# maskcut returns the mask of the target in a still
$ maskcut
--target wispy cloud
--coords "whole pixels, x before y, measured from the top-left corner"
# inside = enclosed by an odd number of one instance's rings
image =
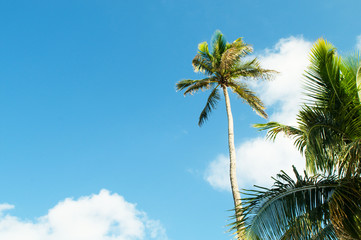
[[[277,70],[279,73],[272,82],[252,83],[254,88],[266,105],[269,110],[270,116],[270,120],[292,125],[296,123],[296,115],[300,106],[302,95],[302,76],[308,64],[308,56],[312,43],[303,39],[302,37],[289,37],[291,38],[282,39],[271,49],[266,49],[259,57],[264,68]],[[274,142],[267,141],[265,138],[255,138],[242,142],[237,148],[237,168],[240,187],[249,187],[254,184],[265,186],[270,186],[271,182],[271,176],[275,176],[281,170],[285,170],[289,173],[293,164],[300,170],[304,168],[304,160],[298,151],[294,148],[292,140],[281,137]],[[213,161],[208,166],[205,172],[205,179],[215,188],[221,190],[230,190],[230,183],[228,175],[229,169],[229,163],[228,156],[224,155],[220,155]]]
[[[356,46],[357,50],[361,52],[361,35],[359,35],[358,37],[357,35],[357,39]]]
[[[123,197],[117,194],[112,194],[106,190],[101,190],[99,194],[82,197],[76,200],[68,198],[63,201],[58,203],[55,207],[49,210],[47,215],[41,217],[34,221],[24,220],[3,212],[14,207],[8,204],[4,204],[0,205],[0,239],[13,240],[117,240],[139,240],[148,239],[167,240],[165,230],[159,221],[149,219],[145,213],[137,209],[135,204],[125,201]]]

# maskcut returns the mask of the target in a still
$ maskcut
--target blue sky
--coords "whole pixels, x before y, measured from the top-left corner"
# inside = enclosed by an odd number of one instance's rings
[[[113,240],[154,239],[165,240],[204,239],[213,240],[232,239],[227,230],[233,202],[228,186],[227,159],[227,126],[224,102],[221,102],[204,127],[197,127],[197,120],[208,95],[202,93],[184,98],[182,94],[175,91],[175,83],[185,78],[202,78],[193,72],[191,62],[197,51],[198,42],[209,41],[215,29],[220,29],[230,42],[241,36],[254,47],[254,56],[258,56],[265,66],[282,72],[272,83],[250,83],[266,103],[271,120],[292,122],[300,99],[302,72],[307,65],[307,55],[312,43],[322,36],[335,45],[341,54],[347,54],[361,46],[359,13],[360,1],[260,1],[248,1],[154,0],[150,1],[106,0],[77,0],[29,1],[0,1],[0,112],[0,238],[12,240],[62,239]],[[255,184],[268,184],[271,175],[294,164],[302,167],[302,160],[289,141],[281,139],[273,145],[264,141],[264,134],[252,129],[251,124],[264,121],[238,99],[231,97],[235,123],[235,141],[238,149],[241,187],[249,187]]]

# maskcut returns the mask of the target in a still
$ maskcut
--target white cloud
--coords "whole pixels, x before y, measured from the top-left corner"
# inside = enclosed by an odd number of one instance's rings
[[[270,121],[279,121],[285,124],[295,124],[296,115],[299,109],[301,102],[303,89],[302,82],[303,74],[309,63],[308,58],[312,43],[303,39],[302,37],[291,37],[286,39],[281,39],[272,50],[267,50],[259,57],[263,67],[268,69],[272,69],[279,72],[273,81],[263,82],[257,82],[256,91],[264,102],[268,108],[273,108],[274,110],[270,117]]]
[[[259,58],[264,68],[275,70],[279,72],[273,81],[257,83],[252,81],[252,86],[256,91],[269,109],[273,110],[270,115],[270,120],[280,122],[284,124],[293,125],[296,123],[296,115],[300,107],[302,92],[302,76],[308,64],[308,56],[312,43],[303,39],[302,37],[291,37],[286,39],[282,39],[275,45],[273,49],[267,49]],[[293,146],[293,141],[282,137],[278,137],[275,142],[268,141],[264,138],[253,138],[241,143],[237,148],[237,177],[241,188],[253,185],[270,186],[271,182],[271,176],[275,176],[281,170],[285,170],[290,174],[292,164],[296,166],[298,170],[304,170],[304,161],[301,155]],[[205,178],[214,188],[222,190],[230,190],[229,173],[229,161],[228,156],[220,155],[213,161],[208,166],[205,172]]]
[[[356,46],[357,50],[361,52],[361,35],[360,35],[358,36],[357,37],[357,41]]]
[[[76,200],[68,198],[63,201],[58,203],[55,207],[49,210],[47,215],[39,218],[34,221],[24,220],[8,214],[4,214],[3,211],[11,209],[12,205],[4,204],[0,205],[0,235],[0,239],[13,240],[117,240],[136,240],[149,239],[166,240],[167,238],[165,231],[159,221],[148,219],[146,213],[138,210],[134,204],[125,201],[123,197],[117,194],[112,194],[106,190],[101,190],[99,194],[82,197]]]
[[[292,141],[284,137],[278,137],[277,142],[269,142],[262,138],[255,138],[241,144],[237,149],[237,169],[238,183],[240,188],[249,188],[250,186],[257,185],[270,187],[273,182],[271,178],[283,170],[292,175],[292,165],[295,165],[298,170],[304,169],[304,161],[298,151],[293,145]],[[229,156],[221,155],[211,162],[206,170],[205,176],[207,181],[211,184],[211,186],[219,190],[230,190],[229,169]]]

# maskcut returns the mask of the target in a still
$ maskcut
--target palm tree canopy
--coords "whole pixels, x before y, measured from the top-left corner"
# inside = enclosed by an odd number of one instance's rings
[[[207,101],[206,105],[200,115],[198,124],[201,126],[208,118],[209,114],[216,106],[220,99],[219,87],[224,88],[228,87],[242,99],[248,103],[260,116],[267,118],[264,105],[261,101],[255,94],[245,83],[241,82],[241,78],[244,79],[252,78],[261,79],[269,79],[275,71],[262,69],[257,59],[245,60],[244,58],[253,51],[252,47],[239,38],[232,43],[228,43],[222,33],[217,30],[213,35],[210,50],[207,42],[200,43],[198,46],[198,52],[192,62],[195,72],[200,72],[206,75],[206,78],[195,80],[188,79],[180,81],[175,85],[178,91],[184,90],[184,95],[191,94],[200,90],[212,89]]]
[[[250,197],[246,199],[246,203],[240,211],[244,217],[242,221],[236,221],[235,226],[244,226],[250,239],[361,239],[361,107],[360,100],[361,92],[360,57],[356,55],[345,59],[338,56],[334,47],[321,38],[315,44],[311,51],[310,65],[305,74],[307,103],[303,106],[298,115],[298,127],[293,127],[274,122],[255,125],[262,130],[268,130],[268,137],[273,139],[281,132],[293,138],[297,147],[305,156],[308,170],[315,175],[308,177],[305,171],[305,177],[301,177],[295,169],[296,182],[283,172],[279,175],[271,189],[259,187],[255,190],[245,191]]]

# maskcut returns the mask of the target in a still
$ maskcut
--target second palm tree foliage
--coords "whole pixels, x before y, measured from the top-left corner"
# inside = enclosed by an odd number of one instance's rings
[[[230,101],[228,93],[228,88],[249,104],[261,117],[268,118],[264,110],[264,106],[260,99],[256,96],[254,92],[250,90],[244,80],[251,78],[262,79],[267,79],[271,77],[274,71],[263,69],[256,58],[252,59],[244,58],[252,52],[252,47],[244,42],[240,37],[232,43],[228,43],[220,31],[216,31],[213,36],[210,50],[207,42],[200,43],[198,47],[198,52],[192,62],[195,72],[201,72],[205,74],[205,78],[198,80],[193,80],[189,79],[180,81],[176,85],[177,90],[184,90],[184,95],[191,94],[200,90],[210,89],[211,92],[208,98],[205,106],[200,115],[198,124],[200,126],[207,120],[210,113],[215,108],[221,97],[219,92],[222,91],[225,99],[228,121],[228,135],[230,162],[230,178],[234,202],[236,208],[241,207],[241,200],[236,175],[236,157],[234,141],[233,119],[231,109]],[[238,235],[242,239],[240,228]]]
[[[295,144],[304,155],[306,159],[306,165],[312,176],[301,177],[295,169],[296,182],[283,172],[279,175],[271,189],[263,188],[247,191],[249,195],[244,206],[240,211],[244,217],[241,221],[236,221],[234,228],[245,227],[249,239],[331,239],[354,240],[361,239],[361,116],[360,87],[361,83],[360,74],[360,59],[358,55],[345,58],[338,56],[334,47],[321,38],[313,46],[310,59],[311,63],[305,75],[306,79],[306,94],[309,100],[298,113],[298,126],[293,127],[274,122],[256,125],[260,128],[268,130],[268,136],[273,139],[281,132],[295,139]]]

